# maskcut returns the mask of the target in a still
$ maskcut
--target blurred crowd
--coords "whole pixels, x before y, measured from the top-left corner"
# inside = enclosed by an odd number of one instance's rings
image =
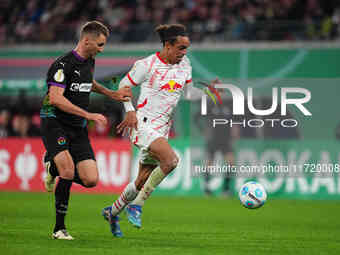
[[[42,98],[29,95],[26,90],[21,90],[18,95],[14,96],[14,95],[6,97],[0,95],[0,138],[15,137],[21,138],[38,137],[41,135],[40,126],[41,126],[40,111]],[[122,121],[123,113],[122,104],[100,97],[91,100],[90,109],[91,112],[100,112],[104,114],[108,121],[105,126],[96,124],[92,121],[88,122],[88,132],[90,137],[121,137],[116,132],[116,126]]]
[[[15,1],[7,0],[0,0],[0,43],[7,44],[34,42],[45,43],[68,42],[76,40],[80,26],[86,21],[96,19],[102,21],[110,27],[112,33],[110,37],[110,42],[150,42],[158,40],[152,31],[156,25],[164,23],[181,23],[187,25],[191,37],[193,41],[270,40],[320,40],[337,39],[340,34],[340,1],[336,0],[202,0],[91,0],[84,1],[78,0],[19,0]]]
[[[33,103],[26,96],[26,92],[22,91],[15,100],[12,98],[1,97],[0,106],[0,138],[13,137],[21,137],[19,138],[40,136],[40,123],[39,110],[38,106]]]

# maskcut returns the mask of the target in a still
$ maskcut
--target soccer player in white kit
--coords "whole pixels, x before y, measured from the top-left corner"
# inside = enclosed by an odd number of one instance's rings
[[[131,142],[141,150],[142,156],[139,165],[139,170],[138,175],[135,181],[128,184],[117,200],[112,205],[103,209],[102,214],[109,223],[112,234],[118,237],[122,236],[119,224],[118,214],[129,204],[127,209],[129,221],[137,227],[141,227],[141,208],[146,200],[153,191],[170,172],[175,169],[179,161],[177,156],[171,147],[168,142],[168,136],[171,125],[173,111],[186,87],[192,82],[192,68],[189,59],[185,56],[190,45],[190,41],[187,35],[185,26],[179,24],[159,25],[155,31],[158,33],[163,44],[162,50],[143,59],[136,61],[133,67],[120,83],[119,87],[130,86],[141,86],[141,92],[138,101],[137,112],[131,102],[124,102],[126,113],[125,119],[117,126],[119,133],[129,131]]]

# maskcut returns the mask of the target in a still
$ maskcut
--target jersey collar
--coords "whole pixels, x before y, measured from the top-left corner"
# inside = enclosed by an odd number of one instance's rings
[[[169,63],[164,62],[166,61],[160,57],[160,52],[156,52],[157,57],[158,57],[161,62],[167,65]]]
[[[74,55],[79,61],[84,62],[87,60],[81,56],[74,50],[72,50],[73,55]]]

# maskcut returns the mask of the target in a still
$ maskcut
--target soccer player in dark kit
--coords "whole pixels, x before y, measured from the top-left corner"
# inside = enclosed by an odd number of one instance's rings
[[[114,100],[121,101],[129,101],[132,96],[130,88],[125,87],[115,91],[107,89],[94,80],[93,75],[94,71],[96,54],[103,51],[109,32],[108,28],[97,20],[86,23],[81,29],[80,38],[76,48],[55,60],[48,70],[46,83],[48,87],[48,91],[44,99],[40,114],[42,121],[42,139],[47,152],[44,159],[46,170],[45,187],[47,191],[52,192],[55,184],[55,179],[59,174],[59,180],[55,190],[56,223],[52,235],[54,239],[74,240],[72,236],[66,231],[65,221],[72,182],[76,182],[88,188],[96,186],[98,179],[98,170],[93,151],[88,137],[87,126],[87,121],[92,120],[100,124],[106,124],[106,118],[101,114],[88,112],[89,98],[91,91],[103,94]]]

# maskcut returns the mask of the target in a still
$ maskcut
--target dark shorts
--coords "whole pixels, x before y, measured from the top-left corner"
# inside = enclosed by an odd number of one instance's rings
[[[61,123],[57,119],[53,118],[41,118],[41,130],[43,142],[48,154],[49,159],[52,159],[60,152],[67,150],[69,151],[72,157],[75,164],[79,162],[84,160],[91,159],[95,160],[94,153],[89,140],[88,135],[87,128],[67,126]]]

